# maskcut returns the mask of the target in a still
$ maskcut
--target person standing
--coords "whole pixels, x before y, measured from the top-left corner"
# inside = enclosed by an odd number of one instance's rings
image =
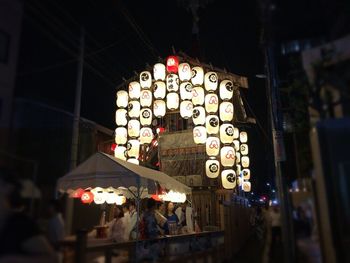
[[[130,230],[130,219],[129,204],[125,203],[126,204],[123,204],[122,208],[124,216],[122,219],[123,219],[123,223],[125,228],[124,235],[125,233],[125,237],[124,238],[126,241],[129,240]]]
[[[124,242],[127,240],[126,237],[125,233],[126,227],[124,224],[124,219],[123,221],[124,215],[123,210],[121,206],[116,206],[114,210],[114,219],[113,219],[111,224],[110,225],[110,236],[116,243]]]
[[[271,228],[271,240],[270,253],[270,257],[274,256],[276,252],[276,246],[280,244],[281,242],[281,217],[280,210],[278,205],[275,205],[270,211],[269,215]]]
[[[138,215],[136,209],[135,203],[132,199],[129,203],[130,222],[129,227],[129,239],[132,240],[136,240],[137,236],[137,219]]]
[[[167,211],[165,216],[167,219],[167,221],[164,227],[165,231],[165,234],[170,234],[170,228],[175,227],[177,227],[179,223],[179,219],[177,215],[174,212],[174,204],[171,202],[169,202],[167,206]]]
[[[64,226],[64,222],[63,217],[61,211],[62,211],[61,206],[59,200],[51,200],[49,204],[48,211],[49,215],[48,228],[47,230],[48,238],[51,243],[56,250],[59,248],[59,242],[63,240],[65,235]]]

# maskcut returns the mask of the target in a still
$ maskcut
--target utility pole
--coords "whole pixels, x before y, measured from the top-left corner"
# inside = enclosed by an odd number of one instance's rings
[[[78,155],[79,137],[79,126],[80,120],[81,100],[82,86],[83,74],[84,58],[85,40],[85,32],[83,27],[81,27],[80,34],[80,50],[78,64],[77,73],[76,92],[75,96],[74,113],[72,136],[71,153],[70,164],[69,171],[73,170],[77,164]],[[66,233],[69,234],[71,233],[73,213],[73,207],[74,203],[71,198],[67,198],[66,207],[66,216],[65,220],[66,224]]]
[[[295,262],[295,245],[290,199],[286,181],[283,175],[282,163],[286,160],[283,138],[283,122],[280,104],[280,96],[278,86],[278,76],[277,78],[274,50],[274,45],[272,29],[271,13],[273,9],[272,3],[268,0],[261,0],[262,24],[262,34],[261,39],[264,55],[265,65],[267,93],[270,115],[272,141],[273,139],[274,153],[275,179],[280,203],[281,222],[284,257],[284,263],[291,263]]]

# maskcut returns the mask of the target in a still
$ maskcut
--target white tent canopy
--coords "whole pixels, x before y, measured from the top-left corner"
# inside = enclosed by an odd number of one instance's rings
[[[181,183],[162,172],[137,165],[118,159],[113,156],[101,152],[97,152],[70,172],[58,180],[57,186],[57,190],[63,192],[80,188],[92,188],[99,187],[106,188],[111,187],[115,188],[124,187],[130,189],[141,189],[144,191],[155,192],[156,183],[159,183],[161,187],[171,190],[187,194],[191,193],[191,188]]]

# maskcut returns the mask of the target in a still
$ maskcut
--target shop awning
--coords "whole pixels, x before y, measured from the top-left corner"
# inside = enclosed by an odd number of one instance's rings
[[[166,189],[188,194],[191,193],[191,188],[179,182],[166,174],[156,170],[137,165],[118,159],[113,156],[101,152],[97,152],[70,172],[58,180],[57,186],[57,190],[63,192],[80,188],[99,187],[106,188],[110,187],[117,188],[122,187],[130,189],[137,189],[139,180],[139,187],[152,193],[156,188],[157,182],[162,187]]]

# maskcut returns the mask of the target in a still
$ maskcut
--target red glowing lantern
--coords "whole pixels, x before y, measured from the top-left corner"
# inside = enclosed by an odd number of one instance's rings
[[[174,56],[169,56],[167,59],[166,64],[166,68],[169,73],[177,73],[178,71],[179,62],[178,57]]]
[[[156,201],[161,201],[161,198],[158,196],[160,195],[154,194],[150,196],[152,197],[151,198],[155,200]]]
[[[117,144],[116,143],[112,143],[111,146],[111,151],[113,151],[114,152],[117,146]]]
[[[84,192],[84,190],[80,188],[76,190],[71,194],[72,199],[73,198],[81,198],[81,197]]]
[[[81,199],[82,203],[87,204],[89,204],[94,201],[94,196],[92,192],[88,191],[84,192],[81,196]]]
[[[164,132],[165,130],[165,128],[163,127],[158,127],[156,130],[157,133],[159,134]]]

